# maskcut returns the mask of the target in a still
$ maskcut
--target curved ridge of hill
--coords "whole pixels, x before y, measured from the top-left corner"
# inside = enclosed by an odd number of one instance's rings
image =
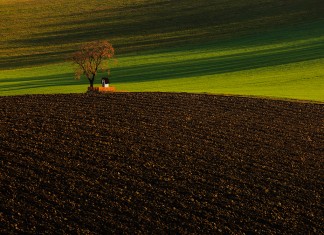
[[[199,1],[193,0],[183,0],[179,1],[161,0],[96,1],[80,0],[68,1],[64,0],[50,1],[33,0],[29,1],[22,1],[0,0],[0,68],[13,68],[18,66],[24,66],[61,61],[65,59],[67,54],[76,49],[79,43],[91,40],[108,39],[116,46],[119,53],[172,46],[205,41],[233,38],[239,35],[252,34],[280,26],[293,25],[316,21],[323,18],[324,5],[322,0],[233,0],[229,1],[221,0],[214,1],[204,0]]]
[[[0,221],[4,226],[0,228],[1,233],[18,232],[41,233],[45,232],[102,234],[106,232],[145,233],[196,233],[213,234],[217,233],[236,234],[244,233],[289,234],[323,234],[323,181],[322,177],[324,128],[323,123],[324,105],[316,104],[248,98],[205,95],[156,93],[116,93],[107,95],[35,95],[11,97],[0,97],[0,128],[1,206]]]

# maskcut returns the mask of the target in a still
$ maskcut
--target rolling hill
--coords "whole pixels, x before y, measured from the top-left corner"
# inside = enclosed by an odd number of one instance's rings
[[[219,93],[293,98],[323,101],[323,83],[324,21],[323,17],[324,5],[321,0],[306,0],[288,1],[269,0],[227,1],[223,0],[211,1],[182,0],[177,2],[162,0],[145,1],[141,0],[127,1],[94,1],[90,4],[86,0],[45,2],[37,0],[21,1],[0,0],[0,67],[1,71],[0,84],[1,95],[32,93],[65,93],[84,92],[87,81],[76,82],[72,80],[73,72],[69,63],[64,62],[71,53],[83,42],[100,39],[109,39],[116,48],[118,64],[113,64],[112,80],[118,89],[130,91],[174,91]]]

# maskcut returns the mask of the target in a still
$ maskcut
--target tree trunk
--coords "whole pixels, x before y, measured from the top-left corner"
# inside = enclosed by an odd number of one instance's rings
[[[91,90],[93,88],[94,80],[95,79],[89,79],[90,85]]]
[[[90,78],[88,77],[90,84],[90,88],[93,89],[94,80],[95,76],[95,74],[92,74],[92,78]]]

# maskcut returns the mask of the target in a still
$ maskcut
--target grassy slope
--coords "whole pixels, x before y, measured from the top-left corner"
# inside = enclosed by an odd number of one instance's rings
[[[88,81],[73,81],[71,66],[61,61],[82,42],[102,38],[109,38],[115,46],[119,55],[118,62],[113,68],[112,79],[117,88],[130,91],[181,91],[255,95],[317,100],[324,101],[323,86],[324,23],[320,13],[323,9],[323,3],[317,0],[280,1],[276,0],[216,1],[218,2],[185,0],[175,3],[161,0],[145,1],[95,1],[90,5],[83,0],[69,2],[61,0],[51,3],[40,1],[12,1],[0,0],[0,24],[2,35],[0,39],[0,95],[32,93],[83,92]]]

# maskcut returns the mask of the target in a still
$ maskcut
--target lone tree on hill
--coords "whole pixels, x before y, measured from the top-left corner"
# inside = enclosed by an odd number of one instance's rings
[[[95,41],[87,43],[81,46],[79,51],[75,52],[72,56],[72,60],[75,65],[76,63],[75,74],[75,78],[80,80],[81,75],[85,75],[89,81],[91,89],[93,88],[94,80],[98,70],[105,71],[109,71],[108,65],[108,61],[114,56],[114,49],[111,43],[106,40],[100,41]]]

